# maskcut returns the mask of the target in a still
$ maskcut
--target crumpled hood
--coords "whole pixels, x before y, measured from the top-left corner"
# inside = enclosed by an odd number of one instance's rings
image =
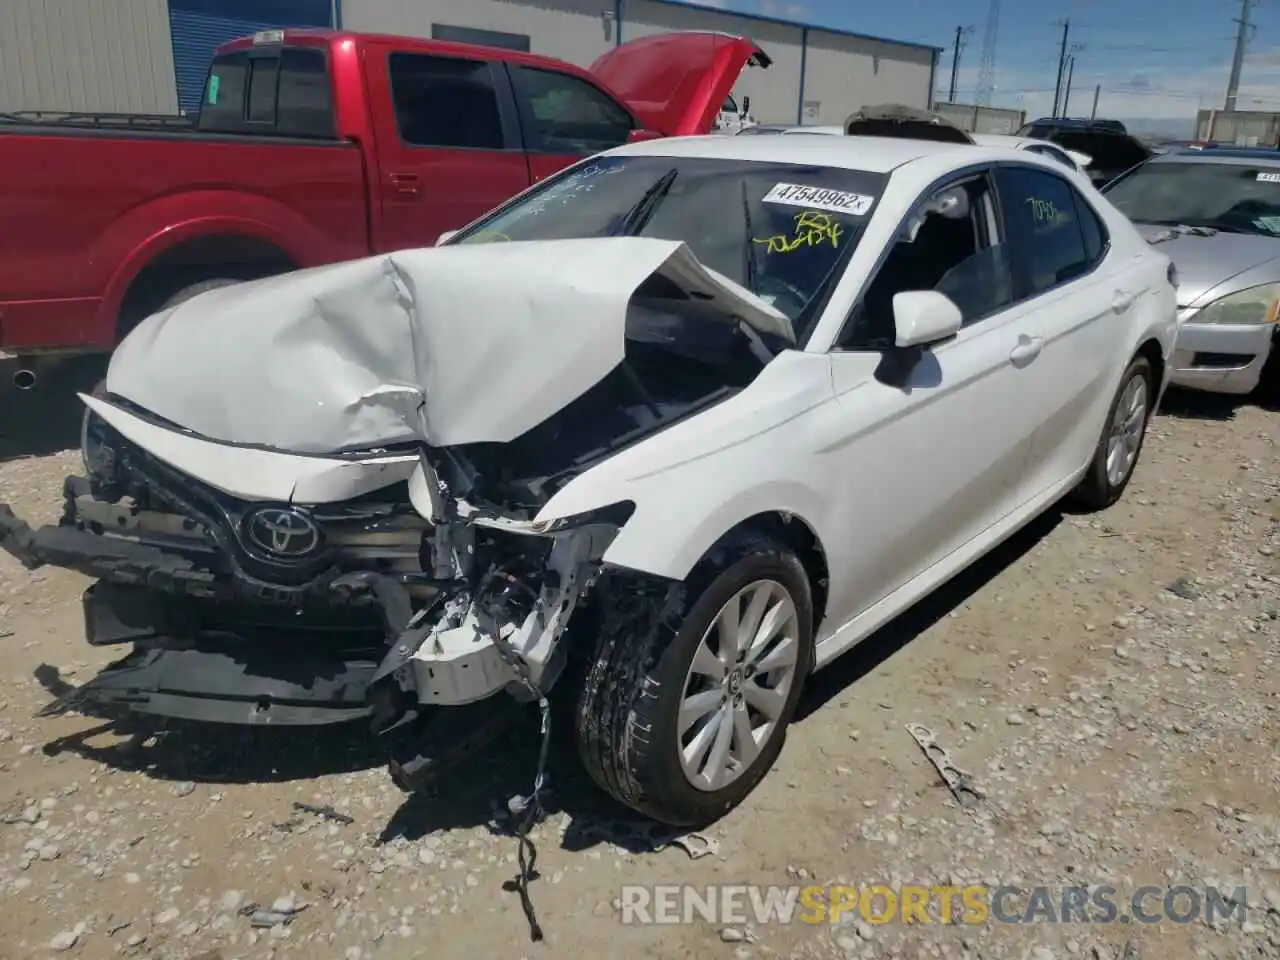
[[[1232,278],[1280,256],[1280,239],[1254,235],[1219,232],[1210,236],[1189,235],[1175,236],[1169,239],[1159,239],[1170,232],[1170,227],[1148,224],[1135,224],[1145,240],[1156,243],[1156,248],[1173,261],[1179,277],[1178,302],[1179,307],[1195,306],[1205,295]]]
[[[296,453],[325,454],[420,442],[435,446],[510,441],[553,415],[604,378],[624,358],[627,312],[632,295],[649,276],[661,272],[682,288],[725,303],[742,321],[794,341],[788,318],[749,292],[701,266],[684,243],[638,237],[443,246],[405,251],[305,270],[208,292],[145,320],[119,345],[108,370],[106,390],[202,438]]]

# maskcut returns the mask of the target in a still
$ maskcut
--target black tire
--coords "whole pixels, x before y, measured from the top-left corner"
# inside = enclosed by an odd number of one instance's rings
[[[599,627],[577,695],[574,724],[579,756],[595,783],[619,802],[659,822],[683,828],[711,823],[741,803],[771,768],[784,745],[787,729],[813,661],[813,604],[810,584],[804,567],[791,549],[760,533],[744,532],[720,544],[683,584],[654,586],[648,600],[638,598],[634,578],[624,578],[613,590],[607,580],[601,580]],[[698,789],[686,778],[679,759],[678,711],[691,661],[707,630],[730,598],[753,583],[766,580],[782,584],[796,607],[799,643],[796,672],[770,740],[751,764],[727,786],[715,791]]]
[[[241,283],[241,280],[225,277],[203,280],[180,289],[165,300],[157,312],[169,309],[207,291]]]
[[[1099,510],[1109,507],[1119,499],[1128,485],[1139,460],[1156,396],[1155,376],[1149,361],[1144,356],[1137,356],[1132,360],[1122,376],[1108,413],[1092,460],[1082,481],[1072,492],[1069,498],[1084,509]],[[1142,430],[1132,464],[1121,480],[1114,483],[1108,478],[1107,461],[1108,446],[1117,409],[1127,389],[1136,376],[1145,380],[1146,394],[1146,408],[1142,423]]]

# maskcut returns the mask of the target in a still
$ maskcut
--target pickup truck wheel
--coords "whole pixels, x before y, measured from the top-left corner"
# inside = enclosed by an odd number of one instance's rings
[[[169,309],[202,293],[223,287],[237,284],[244,281],[230,278],[211,278],[187,286],[179,290],[166,299],[159,309],[160,311]]]
[[[670,588],[661,611],[651,607],[629,620],[603,616],[597,644],[578,696],[575,729],[579,755],[594,781],[618,801],[660,822],[679,827],[700,826],[718,819],[744,800],[775,763],[813,658],[811,589],[804,567],[792,551],[760,534],[747,533],[716,551],[686,583]]]
[[[1118,500],[1129,483],[1138,460],[1155,397],[1155,378],[1149,360],[1139,355],[1133,359],[1122,376],[1092,460],[1081,484],[1071,493],[1071,499],[1087,509],[1098,510],[1108,507]]]
[[[237,284],[244,281],[231,278],[211,278],[187,286],[170,295],[161,305],[156,312],[169,309],[198,295],[207,291]],[[103,400],[107,399],[106,382],[104,378],[98,382],[89,393],[93,396]],[[83,440],[88,427],[88,423],[91,412],[86,409],[83,417],[81,435]]]

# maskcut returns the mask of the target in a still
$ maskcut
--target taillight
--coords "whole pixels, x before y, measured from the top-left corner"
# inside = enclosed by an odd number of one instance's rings
[[[1170,285],[1176,288],[1180,284],[1176,267],[1173,263],[1170,263],[1167,269],[1167,278]]]

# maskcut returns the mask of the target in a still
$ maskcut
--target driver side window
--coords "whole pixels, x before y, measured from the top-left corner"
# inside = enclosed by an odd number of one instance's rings
[[[882,350],[895,345],[893,298],[897,293],[932,290],[947,295],[960,309],[966,326],[981,320],[1014,302],[1013,278],[1008,249],[999,231],[990,181],[985,174],[953,183],[931,193],[926,202],[946,198],[950,211],[927,213],[912,239],[910,216],[901,227],[897,240],[859,300],[836,344],[836,349],[853,351]]]

